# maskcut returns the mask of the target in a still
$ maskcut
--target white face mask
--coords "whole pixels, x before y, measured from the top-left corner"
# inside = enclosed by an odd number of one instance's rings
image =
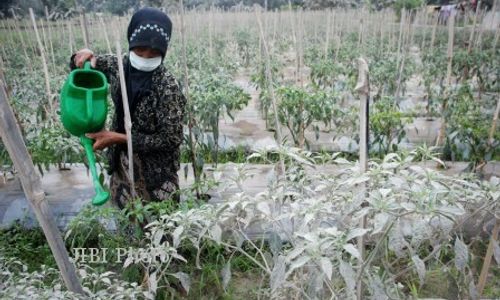
[[[134,51],[130,51],[129,56],[130,62],[132,66],[136,69],[141,71],[148,72],[152,71],[161,65],[162,59],[160,56],[153,58],[144,58],[137,55]]]

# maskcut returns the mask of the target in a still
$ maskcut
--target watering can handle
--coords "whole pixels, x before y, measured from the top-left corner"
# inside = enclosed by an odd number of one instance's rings
[[[85,61],[83,69],[84,68],[86,70],[90,70],[91,68],[91,64],[90,60],[86,61]]]

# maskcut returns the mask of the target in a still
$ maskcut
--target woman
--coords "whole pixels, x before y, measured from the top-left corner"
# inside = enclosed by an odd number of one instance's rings
[[[127,33],[130,53],[123,60],[132,125],[132,140],[135,188],[138,195],[145,201],[161,201],[172,197],[178,201],[175,191],[179,188],[177,172],[179,168],[179,150],[183,137],[182,123],[186,101],[175,78],[167,71],[163,64],[172,32],[172,24],[168,16],[159,10],[152,8],[142,8],[132,16]],[[104,73],[109,82],[115,110],[111,129],[86,135],[95,140],[94,151],[106,148],[110,166],[112,199],[120,208],[124,208],[131,195],[128,174],[128,161],[124,123],[124,116],[119,78],[117,57],[112,55],[95,55],[89,49],[82,49],[72,56],[70,65],[72,69],[83,66],[85,61],[90,60],[92,67]]]

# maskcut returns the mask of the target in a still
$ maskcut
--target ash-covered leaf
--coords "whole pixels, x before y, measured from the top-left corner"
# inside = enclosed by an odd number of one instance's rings
[[[422,287],[423,283],[424,285],[426,272],[425,263],[419,257],[418,255],[413,255],[412,258],[412,260],[416,268],[418,276],[419,276],[420,284]]]
[[[301,256],[296,260],[291,263],[289,270],[287,273],[290,274],[296,269],[301,267],[307,263],[311,259],[310,256]]]
[[[270,284],[271,292],[275,292],[284,282],[285,280],[285,267],[286,269],[285,258],[282,256],[277,257],[277,258],[270,276]]]
[[[320,260],[320,265],[323,272],[330,281],[332,278],[333,267],[331,262],[329,258],[327,257],[321,257]]]
[[[347,290],[350,295],[353,296],[356,288],[356,275],[353,269],[350,264],[342,260],[340,262],[339,271],[346,284]]]
[[[389,299],[384,288],[384,285],[379,277],[375,276],[370,278],[368,286],[370,290],[371,294],[371,299],[378,300],[384,300]]]
[[[343,249],[349,253],[349,254],[358,259],[361,259],[361,256],[357,248],[352,244],[348,243],[343,246]]]
[[[269,204],[266,202],[259,202],[256,207],[259,211],[268,216],[271,215],[271,210]]]
[[[176,228],[172,234],[173,238],[173,247],[177,248],[179,245],[180,241],[180,237],[184,230],[184,227],[182,226],[180,226]]]
[[[374,220],[374,228],[372,233],[370,234],[375,234],[381,232],[384,227],[389,219],[389,214],[383,212],[375,215]]]
[[[362,236],[368,232],[370,230],[366,229],[360,228],[356,228],[352,230],[347,234],[346,240],[348,241],[355,238]]]
[[[408,244],[404,238],[404,237],[401,231],[402,231],[400,222],[397,222],[393,229],[390,231],[389,235],[388,248],[395,253],[397,257],[402,258],[405,254],[405,248],[407,248]]]
[[[222,230],[220,226],[217,224],[215,224],[212,228],[210,233],[215,242],[217,242],[219,244],[221,241],[222,234]]]
[[[224,290],[227,290],[227,287],[231,279],[231,266],[230,261],[228,261],[223,268],[221,272],[223,286]]]
[[[156,273],[157,272],[153,272],[153,273],[149,275],[148,280],[149,291],[153,294],[156,294],[156,292],[158,285]]]
[[[190,286],[191,282],[189,275],[183,272],[178,272],[176,273],[170,274],[179,280],[182,286],[187,293],[189,293]]]
[[[493,244],[493,254],[495,259],[498,265],[499,264],[500,266],[500,248],[499,241],[497,240],[495,240]]]
[[[455,241],[454,248],[455,255],[455,259],[454,261],[456,266],[458,270],[463,271],[467,265],[468,261],[469,254],[467,245],[463,242],[457,237]]]
[[[470,281],[469,279],[469,284],[468,288],[469,292],[469,299],[480,299],[480,296],[476,286],[474,283],[474,281],[472,277]]]

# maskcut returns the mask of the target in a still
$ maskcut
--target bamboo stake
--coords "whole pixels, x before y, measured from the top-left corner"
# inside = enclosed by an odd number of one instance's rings
[[[410,40],[409,36],[411,35],[412,24],[410,20],[408,20],[408,24],[407,28],[403,29],[406,31],[403,33],[402,50],[402,61],[400,67],[398,71],[398,77],[396,91],[395,95],[396,97],[396,101],[399,101],[402,81],[402,76],[404,69],[406,58],[409,51],[410,43],[409,39]],[[410,16],[412,15],[408,14],[408,18],[412,17]],[[389,143],[391,142],[390,140]]]
[[[131,196],[136,199],[137,195],[135,188],[134,171],[133,155],[132,134],[132,125],[128,97],[124,71],[122,55],[121,51],[120,36],[116,31],[115,33],[115,44],[118,62],[119,75],[120,79],[120,84],[122,99],[124,115],[124,125],[127,138],[128,165],[128,175],[130,183],[131,191]]]
[[[477,3],[476,9],[473,20],[473,26],[470,32],[468,45],[467,50],[468,54],[469,53],[471,52],[474,39],[474,36],[476,28],[478,14],[480,9],[481,1],[482,0],[479,0]]]
[[[72,22],[70,21],[68,21],[67,24],[69,32],[68,38],[69,37],[70,54],[71,56],[74,52],[74,47],[75,43],[74,38],[72,27]]]
[[[41,16],[40,21],[40,25],[42,34],[41,38],[42,37],[43,44],[45,51],[45,53],[48,53],[49,49],[49,48],[45,31],[45,27],[43,18]]]
[[[422,33],[421,50],[425,49],[425,45],[427,33],[428,19],[429,17],[427,12],[424,7],[424,17],[422,29],[423,33]]]
[[[437,26],[438,26],[439,16],[436,14],[434,14],[434,22],[431,36],[430,47],[431,53],[434,47],[435,38],[436,34]]]
[[[50,78],[46,59],[46,55],[37,27],[34,13],[32,8],[29,8],[29,10],[33,26],[38,44],[42,61],[44,76],[45,74],[45,81],[46,93],[48,100],[50,112],[52,118],[55,118],[54,113],[54,109],[52,101],[52,97],[50,83]]]
[[[303,59],[303,51],[304,25],[303,19],[304,15],[303,11],[299,9],[299,27],[297,39],[297,57],[298,61],[297,66],[297,77],[299,85],[302,89],[304,86],[302,73]],[[298,147],[303,148],[305,144],[305,123],[301,118],[299,127],[298,138]],[[302,100],[300,103],[299,111],[302,112],[304,111],[304,104]]]
[[[359,21],[359,25],[358,40],[358,48],[362,49],[363,37],[363,17],[361,17]],[[360,14],[363,15],[363,13]]]
[[[209,57],[211,58],[215,57],[213,55],[213,35],[212,30],[213,24],[213,6],[210,7],[208,24],[209,42]],[[197,19],[198,21],[198,18]]]
[[[495,31],[495,36],[493,41],[492,48],[495,50],[497,46],[498,41],[500,34],[500,25],[498,26],[497,27]]]
[[[180,25],[181,23],[180,32],[183,64],[184,82],[184,94],[186,98],[187,103],[190,103],[189,84],[189,76],[187,64],[186,43],[185,30],[185,13],[184,9],[183,0],[180,0]],[[188,120],[189,140],[191,155],[192,167],[196,185],[196,190],[197,198],[200,198],[199,185],[196,183],[199,183],[201,174],[197,173],[199,171],[203,172],[203,170],[198,170],[197,159],[196,143],[194,139],[193,129],[196,125],[196,121],[191,110],[192,109],[188,109],[188,114],[189,122]]]
[[[0,57],[0,89],[3,86],[6,92],[6,95],[9,96],[8,93],[8,88],[4,73],[5,68],[4,63],[4,62],[1,56]]]
[[[33,38],[33,28],[29,22],[31,21],[29,19],[25,21],[24,19],[20,18],[19,19],[20,23],[19,27],[25,31],[26,33],[26,41],[28,46],[29,46],[31,53],[36,54],[37,52],[36,38]]]
[[[44,191],[43,191],[40,178],[36,171],[31,158],[28,152],[19,128],[16,123],[16,119],[12,109],[9,104],[7,93],[3,87],[3,83],[0,83],[0,135],[19,175],[23,189],[28,200],[43,231],[66,286],[69,291],[84,295],[83,289],[79,281],[75,268],[71,262],[63,240],[62,235],[54,221],[55,219],[46,200]],[[31,8],[29,12],[33,15]]]
[[[357,84],[354,90],[359,95],[360,101],[360,128],[359,161],[359,172],[362,174],[366,172],[368,168],[368,149],[369,127],[369,93],[370,89],[369,84],[369,71],[367,62],[362,58],[358,58],[358,79]],[[356,291],[357,299],[360,300],[364,299],[363,294],[363,284],[361,279],[363,274],[361,268],[359,269],[357,276],[358,277]],[[362,236],[357,239],[358,245],[358,251],[360,254],[362,261],[365,256],[364,237]],[[358,196],[360,201],[364,202],[364,199],[366,195],[366,185],[361,184]],[[363,217],[360,222],[360,228],[366,228],[366,217]]]
[[[85,15],[86,14],[82,13],[80,15],[80,24],[85,48],[89,49],[90,45],[89,43],[89,39],[87,27]]]
[[[341,48],[343,34],[344,22],[346,20],[342,19],[341,20],[339,23],[338,40],[336,44],[336,47],[334,60],[337,60],[339,53],[339,52]]]
[[[2,57],[7,57],[7,55],[6,51],[4,47],[4,45],[3,45],[0,47],[2,51]],[[1,63],[3,64],[3,62]],[[2,66],[3,69],[3,65]]]
[[[8,29],[9,33],[8,32],[8,37],[10,49],[14,52],[16,52],[16,43],[14,39],[14,33],[15,31],[11,23],[7,20],[5,22],[6,29]]]
[[[453,53],[454,31],[454,24],[455,16],[452,12],[448,21],[448,42],[447,57],[448,61],[447,70],[446,80],[447,88],[447,94],[451,86],[452,65]],[[436,142],[436,146],[441,146],[444,140],[446,128],[446,121],[447,120],[443,119],[438,136]],[[442,104],[441,110],[443,114],[447,108],[447,101],[446,96]]]
[[[500,230],[500,220],[497,216],[496,220],[487,250],[484,260],[479,279],[477,288],[478,294],[480,297],[482,295],[486,282],[489,269],[491,263],[491,259],[493,254],[494,246],[496,243],[498,239],[498,235]]]
[[[105,27],[104,21],[103,21],[102,17],[99,17],[100,24],[102,25],[102,29],[105,39],[108,50],[108,53],[112,53],[111,47],[109,39],[106,28]]]
[[[476,40],[475,45],[477,49],[481,49],[482,45],[482,38],[484,31],[484,26],[483,22],[481,22],[481,26],[479,28],[479,33]],[[486,14],[486,10],[484,10],[482,14],[481,20],[484,20],[484,15]]]
[[[419,13],[414,10],[410,10],[408,20],[409,26],[412,27],[420,21]],[[409,47],[411,47],[414,43],[414,30],[410,30],[410,32]],[[415,14],[415,19],[412,23],[412,14]]]
[[[389,43],[389,47],[388,51],[391,52],[393,51],[395,42],[395,38],[394,35],[395,35],[393,23],[391,21],[389,24],[389,36],[390,40]]]
[[[326,31],[325,46],[324,57],[326,58],[328,57],[328,53],[329,45],[331,24],[332,18],[332,14],[331,10],[328,10],[327,12],[327,16]]]
[[[14,26],[17,32],[22,45],[23,52],[25,56],[26,60],[26,63],[31,72],[33,71],[33,68],[31,60],[27,52],[26,47],[27,46],[24,40],[23,36],[19,27],[17,23],[16,15],[13,8],[10,9],[13,16],[14,22]]]
[[[497,104],[496,109],[494,113],[492,122],[489,134],[489,144],[491,147],[494,141],[494,135],[496,131],[496,128],[500,112],[500,96],[497,101]]]
[[[45,14],[47,23],[48,31],[48,36],[50,48],[50,50],[52,62],[53,67],[55,67],[55,61],[54,54],[52,38],[52,33],[50,21],[49,19],[48,8],[49,7],[45,6]]]
[[[259,28],[260,36],[262,37],[264,52],[265,64],[266,68],[265,70],[267,81],[269,82],[268,86],[269,92],[271,96],[271,101],[274,114],[274,118],[277,138],[278,142],[278,147],[282,147],[283,143],[281,127],[278,117],[278,111],[276,102],[276,98],[273,83],[272,85],[273,79],[271,70],[270,59],[270,53],[265,39],[261,21],[257,5],[255,11],[257,21]],[[287,178],[286,177],[286,171],[284,161],[280,150],[280,166],[283,179]]]
[[[406,10],[402,8],[400,20],[399,34],[397,52],[397,65],[396,69],[399,69],[400,60],[402,43],[403,39],[404,29],[404,25],[406,17]]]

